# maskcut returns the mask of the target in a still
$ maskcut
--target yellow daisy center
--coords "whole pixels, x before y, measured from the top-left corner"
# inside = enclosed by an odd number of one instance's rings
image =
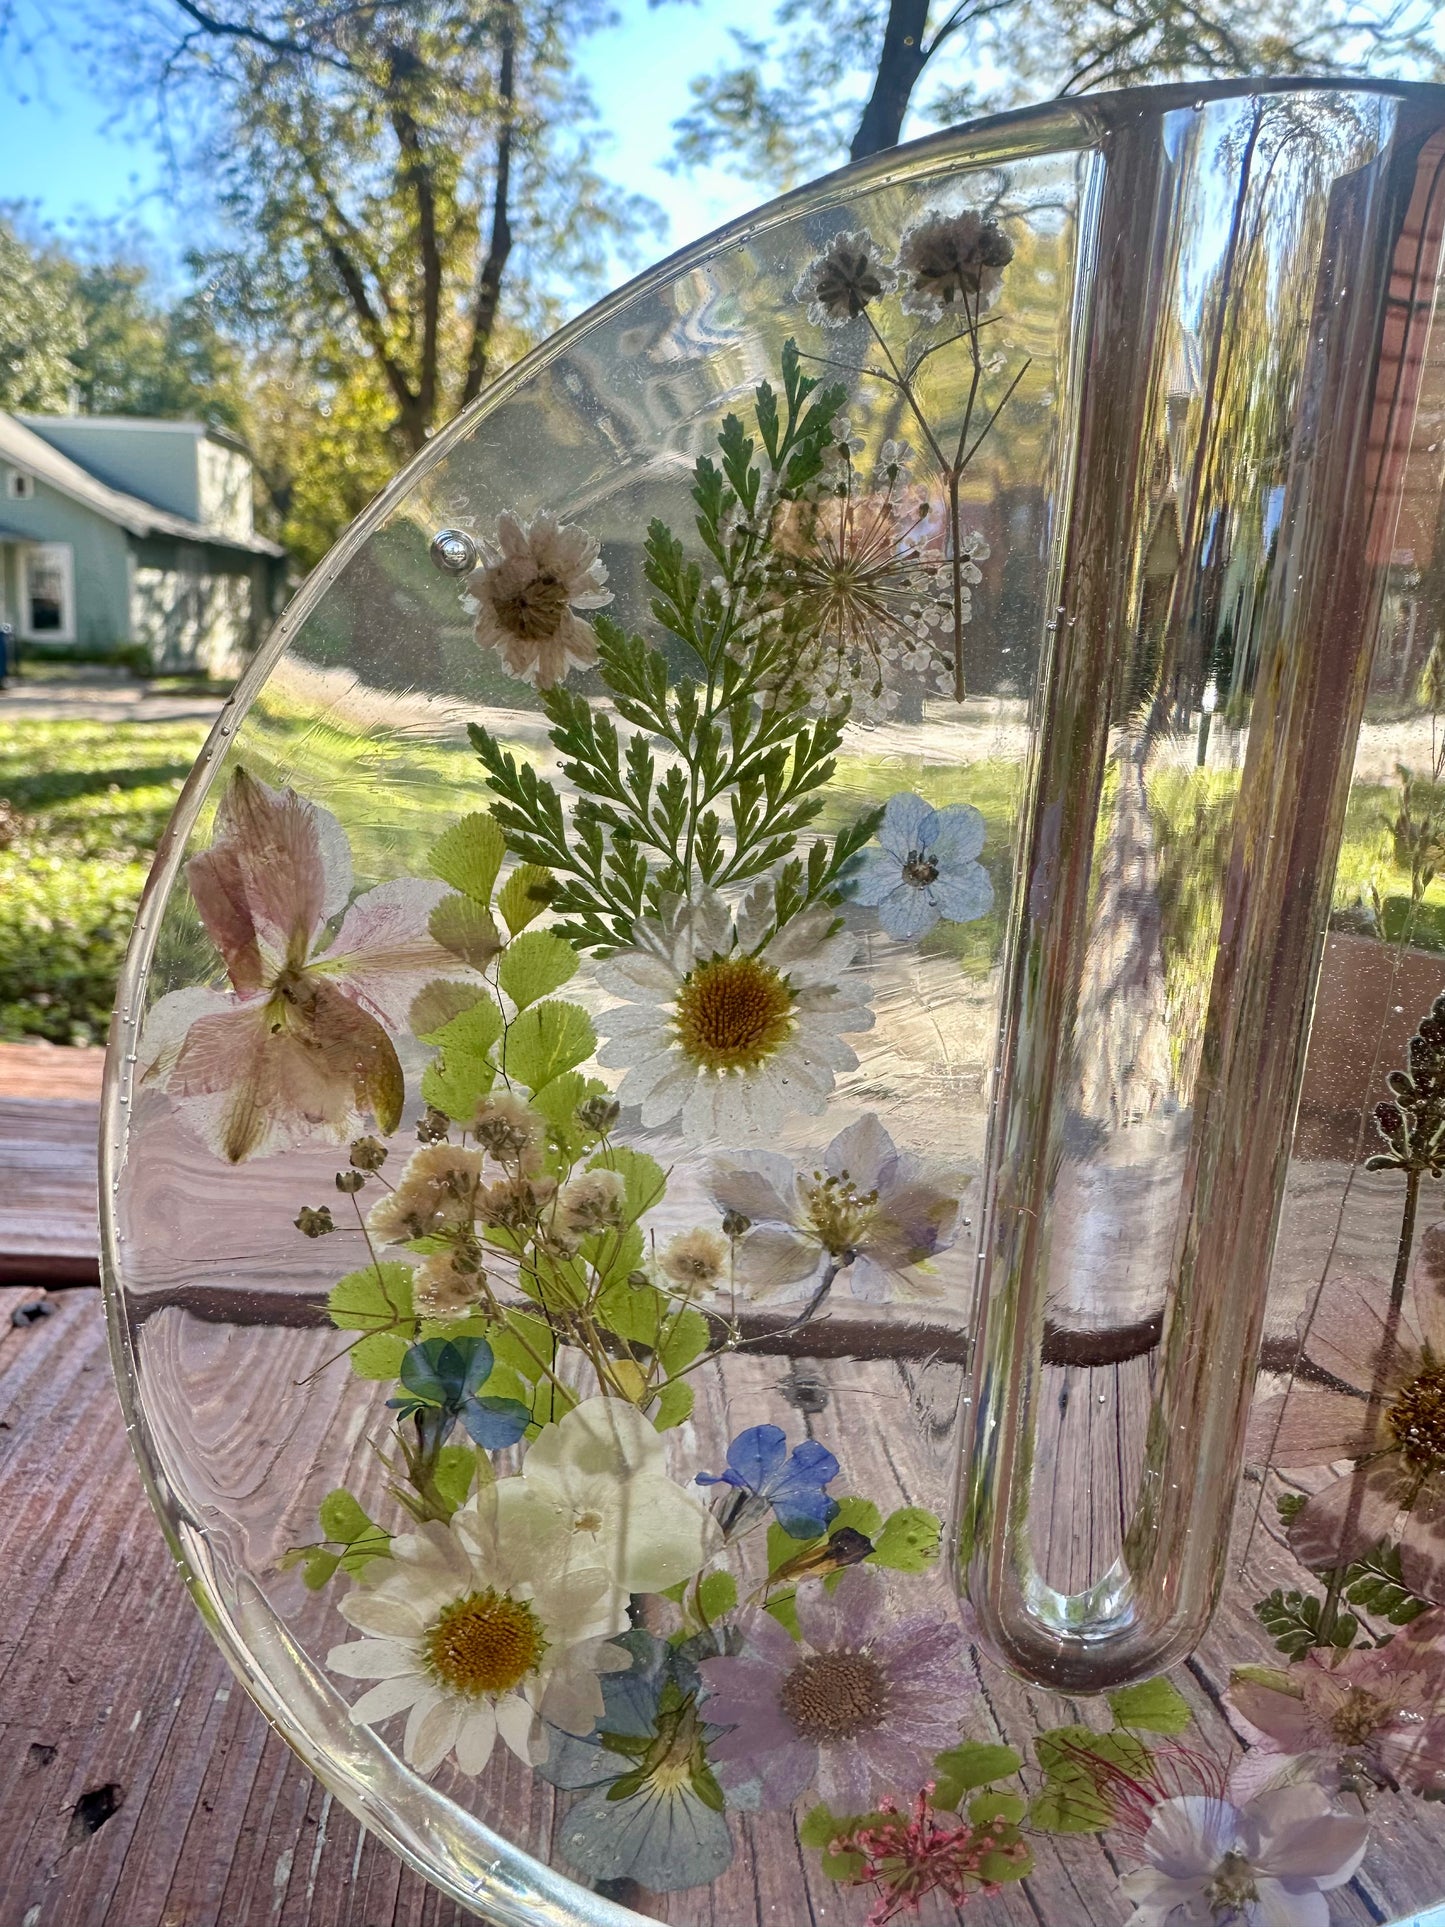
[[[569,602],[566,583],[550,572],[542,571],[510,593],[495,598],[494,605],[498,623],[512,634],[526,641],[546,640],[557,633]]]
[[[888,1707],[888,1682],[880,1666],[866,1654],[838,1652],[811,1655],[791,1670],[779,1690],[779,1703],[803,1739],[826,1743],[843,1741],[882,1726]]]
[[[540,1622],[529,1604],[491,1589],[470,1594],[449,1604],[422,1635],[426,1665],[435,1678],[452,1692],[467,1697],[504,1693],[515,1687],[537,1667],[548,1645]]]
[[[1405,1385],[1392,1402],[1386,1415],[1386,1424],[1396,1447],[1412,1470],[1421,1473],[1430,1473],[1445,1469],[1445,1367],[1426,1356],[1425,1368]]]
[[[679,1044],[686,1055],[702,1068],[713,1072],[750,1071],[776,1054],[792,1033],[794,1022],[794,1000],[786,979],[772,966],[755,957],[738,955],[712,959],[693,969],[678,993],[674,1021]]]

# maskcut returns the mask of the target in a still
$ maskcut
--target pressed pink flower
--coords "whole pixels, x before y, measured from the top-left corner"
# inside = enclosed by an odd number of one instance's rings
[[[708,1749],[720,1783],[742,1805],[785,1806],[815,1783],[819,1798],[838,1814],[865,1813],[878,1792],[921,1781],[934,1754],[957,1740],[961,1702],[976,1690],[961,1624],[925,1613],[890,1621],[885,1583],[874,1574],[852,1567],[830,1594],[822,1585],[803,1587],[796,1598],[801,1640],[796,1642],[768,1613],[756,1609],[741,1618],[742,1652],[702,1662],[708,1695],[704,1709],[708,1723],[731,1728]]]
[[[230,989],[193,988],[166,995],[149,1014],[142,1040],[141,1075],[166,1090],[212,1150],[232,1162],[284,1148],[315,1132],[341,1140],[355,1136],[370,1116],[384,1134],[396,1128],[403,1103],[403,1074],[390,1033],[403,1030],[411,1001],[426,982],[468,973],[428,932],[429,915],[447,891],[441,882],[401,878],[367,891],[346,909],[353,874],[346,837],[334,816],[290,790],[276,791],[237,768],[219,806],[212,846],[189,861],[185,874],[203,925],[222,955]],[[329,926],[344,909],[339,927],[328,941]]]
[[[879,1899],[868,1915],[868,1927],[884,1927],[901,1913],[916,1910],[924,1898],[937,1891],[959,1908],[972,1898],[998,1892],[998,1874],[1010,1871],[1002,1863],[1013,1863],[1013,1878],[1030,1854],[1016,1827],[1001,1821],[980,1825],[931,1807],[932,1783],[917,1794],[911,1814],[903,1814],[891,1799],[883,1799],[878,1812],[844,1829],[832,1842],[833,1851],[861,1853],[865,1864],[849,1884],[871,1883],[879,1889]]]
[[[1246,1668],[1234,1673],[1229,1696],[1239,1716],[1253,1731],[1254,1742],[1266,1751],[1293,1755],[1318,1753],[1359,1763],[1378,1777],[1393,1779],[1419,1793],[1445,1793],[1445,1614],[1430,1611],[1411,1623],[1382,1647],[1357,1649],[1332,1657],[1316,1650],[1288,1669]]]
[[[1357,1463],[1310,1496],[1289,1526],[1289,1543],[1298,1558],[1316,1570],[1353,1562],[1393,1533],[1400,1513],[1408,1513],[1400,1557],[1413,1568],[1406,1581],[1417,1591],[1436,1566],[1445,1574],[1445,1301],[1422,1254],[1409,1300],[1393,1333],[1386,1322],[1384,1288],[1348,1280],[1321,1301],[1305,1346],[1310,1360],[1347,1389],[1297,1383],[1286,1393],[1262,1402],[1251,1417],[1250,1455],[1285,1468],[1302,1469],[1350,1459]]]

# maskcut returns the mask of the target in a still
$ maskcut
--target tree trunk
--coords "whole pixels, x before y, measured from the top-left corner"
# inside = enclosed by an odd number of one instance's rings
[[[898,145],[910,98],[929,55],[923,48],[930,0],[890,0],[889,12],[874,86],[850,149],[850,157],[854,162]]]

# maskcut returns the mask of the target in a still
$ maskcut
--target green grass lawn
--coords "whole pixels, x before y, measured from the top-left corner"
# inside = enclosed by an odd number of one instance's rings
[[[198,723],[100,723],[84,721],[8,721],[0,731],[0,1038],[39,1037],[62,1043],[103,1043],[123,952],[152,852],[207,730]]]
[[[42,1037],[63,1043],[103,1042],[131,921],[154,847],[207,731],[201,723],[103,723],[62,721],[9,722],[0,731],[0,1038]],[[465,745],[386,743],[301,716],[253,714],[247,725],[250,754],[268,780],[292,780],[340,814],[352,840],[361,882],[424,866],[426,846],[452,816],[486,804],[480,772]],[[939,925],[924,947],[953,954],[971,974],[997,963],[1003,941],[1013,823],[1019,806],[1021,771],[1011,763],[991,760],[947,770],[902,759],[864,756],[844,760],[827,798],[821,829],[901,789],[918,789],[938,805],[967,800],[983,811],[987,826],[983,860],[995,883],[995,909],[973,926]],[[1395,792],[1361,785],[1351,799],[1335,894],[1336,912],[1348,917],[1368,880],[1385,898],[1408,888],[1408,875],[1397,868],[1382,821]],[[1175,843],[1199,836],[1205,818],[1230,807],[1217,774],[1171,772],[1151,788],[1165,870]],[[1445,876],[1428,891],[1413,941],[1433,944],[1437,917],[1445,940]],[[1218,907],[1172,905],[1176,949],[1201,918],[1207,926]]]

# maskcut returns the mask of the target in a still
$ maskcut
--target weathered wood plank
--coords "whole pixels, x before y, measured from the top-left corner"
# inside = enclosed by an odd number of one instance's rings
[[[88,1099],[0,1096],[0,1280],[32,1280],[44,1283],[95,1283],[98,1276],[99,1243],[96,1188],[97,1105]]]

